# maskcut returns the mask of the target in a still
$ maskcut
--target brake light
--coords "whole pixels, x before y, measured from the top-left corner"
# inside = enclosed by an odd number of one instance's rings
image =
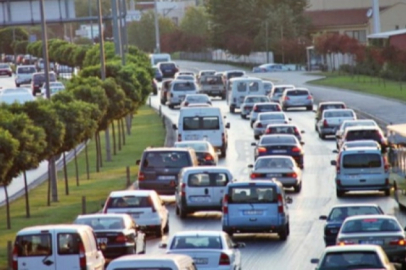
[[[179,142],[182,141],[182,137],[181,134],[178,134],[178,140]]]
[[[352,245],[355,244],[354,241],[346,240],[342,241],[338,241],[337,245],[342,246],[348,245]]]
[[[298,128],[295,127],[294,129],[294,133],[297,134],[299,134],[300,133],[298,129]]]
[[[310,95],[308,95],[307,99],[310,100],[314,98]]]
[[[405,239],[399,239],[395,240],[390,241],[389,245],[390,243],[390,245],[405,246],[406,244],[406,243]]]
[[[258,107],[256,106],[254,106],[253,111],[256,112],[258,111]]]
[[[230,265],[230,259],[228,255],[224,253],[221,253],[221,255],[219,261],[219,265]]]
[[[290,100],[290,99],[287,95],[284,99],[286,102],[286,100]]]
[[[18,248],[16,244],[15,244],[13,249],[12,256],[12,269],[14,270],[18,270]]]
[[[292,149],[292,153],[293,152],[297,153],[302,151],[301,150],[299,147],[293,147]]]
[[[181,188],[181,196],[184,197],[186,196],[185,190],[186,184],[184,183],[182,183]]]
[[[79,245],[79,260],[80,268],[82,269],[86,269],[87,265],[86,256],[85,250],[83,242],[80,242]]]
[[[258,149],[258,153],[266,153],[267,151],[268,150],[264,147],[259,147]]]
[[[326,119],[323,121],[323,127],[328,127],[328,123]]]
[[[262,123],[258,123],[257,126],[258,128],[262,128],[263,127]]]
[[[296,178],[297,176],[297,174],[295,173],[289,173],[285,175],[288,177]]]
[[[260,178],[262,175],[263,174],[251,173],[250,177],[251,179]]]
[[[205,159],[205,160],[209,161],[213,160],[213,158],[210,154],[206,154]]]
[[[282,213],[282,214],[284,213],[283,200],[281,193],[280,195],[279,193],[277,198],[278,202],[278,213]]]
[[[115,240],[115,242],[119,243],[123,243],[127,242],[127,239],[124,234],[120,233],[119,236],[118,234]]]
[[[223,201],[223,205],[222,210],[223,214],[228,214],[228,207],[229,195],[227,194],[225,195],[224,196]]]
[[[141,181],[145,180],[145,174],[143,172],[139,172],[138,176],[138,180]]]
[[[271,129],[267,129],[265,132],[265,134],[271,134]]]

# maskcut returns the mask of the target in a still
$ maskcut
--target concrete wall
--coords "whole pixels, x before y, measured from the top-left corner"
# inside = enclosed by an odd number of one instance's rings
[[[372,1],[370,0],[308,0],[309,4],[309,6],[308,10],[321,10],[342,9],[365,8],[368,8],[372,6]],[[381,7],[393,5],[399,3],[406,3],[406,0],[380,0],[379,2]]]

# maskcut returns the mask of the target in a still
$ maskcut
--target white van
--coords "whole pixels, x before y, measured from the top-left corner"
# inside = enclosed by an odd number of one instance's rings
[[[91,227],[86,225],[71,225],[60,224],[56,225],[49,225],[28,227],[19,231],[16,237],[12,257],[13,269],[29,270],[33,269],[50,270],[73,270],[84,269],[99,270],[104,269],[105,259],[98,245],[93,231]]]
[[[193,260],[190,256],[178,254],[160,254],[158,255],[131,255],[123,256],[112,261],[110,263],[107,268],[107,270],[121,270],[125,269],[138,270],[144,270],[149,269],[154,270],[158,270],[162,269],[167,270],[197,270],[197,269]]]
[[[176,106],[180,105],[184,100],[186,96],[186,95],[193,94],[197,94],[198,87],[196,83],[186,80],[180,80],[176,79],[171,82],[169,90],[167,93],[167,98],[168,106],[171,110],[172,109]]]
[[[224,117],[219,107],[195,107],[191,108],[185,107],[181,107],[178,120],[178,127],[174,123],[173,128],[178,131],[178,141],[199,140],[206,140],[210,142],[216,150],[220,150],[221,154],[221,157],[225,157],[228,145],[228,134],[226,130],[230,128],[230,124],[224,122]]]
[[[171,62],[171,56],[168,54],[150,54],[151,65],[154,66],[161,62]]]
[[[248,77],[241,77],[235,78],[230,79],[228,92],[228,96],[227,103],[229,107],[230,113],[234,113],[236,108],[240,108],[240,107],[244,100],[247,95],[266,95],[266,92],[264,86],[263,80],[258,78]]]

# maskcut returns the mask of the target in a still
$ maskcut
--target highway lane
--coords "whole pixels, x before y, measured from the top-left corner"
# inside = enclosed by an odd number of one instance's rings
[[[324,222],[318,220],[319,215],[327,213],[334,204],[365,202],[378,203],[386,213],[398,216],[402,224],[406,226],[406,221],[403,215],[399,215],[396,204],[392,198],[384,197],[382,193],[372,192],[361,194],[354,193],[340,199],[336,199],[334,182],[335,170],[329,161],[337,157],[331,152],[336,148],[334,139],[322,141],[314,130],[314,113],[300,110],[286,112],[298,126],[306,132],[304,136],[305,143],[305,165],[302,192],[298,194],[287,192],[293,199],[293,203],[290,207],[290,218],[291,234],[286,242],[280,242],[277,237],[264,234],[236,236],[235,240],[246,242],[247,246],[242,252],[243,269],[268,269],[272,264],[272,269],[315,269],[310,263],[310,258],[318,257],[324,248],[323,235]],[[241,119],[238,114],[233,115],[229,113],[225,101],[215,100],[212,104],[221,108],[231,125],[229,132],[229,146],[227,158],[220,161],[220,165],[229,167],[237,180],[244,181],[248,179],[249,171],[246,166],[253,162],[253,150],[250,144],[254,141],[252,130],[249,125],[249,121]],[[175,231],[202,229],[209,230],[221,230],[220,213],[197,213],[182,222],[175,214],[173,206],[169,206],[171,216],[170,225],[172,235]],[[213,69],[220,70],[235,69],[225,65],[216,65],[204,63],[197,63],[179,62],[181,69],[196,71],[200,69]],[[273,81],[296,84],[300,86],[299,82],[304,80],[301,74],[268,74]],[[154,239],[148,242],[147,253],[165,252],[157,247],[161,239]],[[162,112],[169,116],[171,120],[177,123],[178,109],[172,110],[162,105]],[[158,108],[160,102],[155,95],[151,100],[153,106]],[[320,91],[311,88],[313,93],[318,100]],[[328,100],[328,93],[324,90],[326,96],[322,96],[321,100]],[[341,98],[333,97],[333,99],[342,100]],[[286,80],[287,76],[291,80]]]

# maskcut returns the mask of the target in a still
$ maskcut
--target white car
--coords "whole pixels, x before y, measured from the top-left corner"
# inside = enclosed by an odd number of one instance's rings
[[[26,88],[9,88],[7,89],[3,89],[0,93],[0,103],[2,103],[11,104],[16,102],[21,104],[30,101],[34,101],[35,99],[30,90]]]
[[[266,129],[269,124],[288,124],[291,120],[291,118],[288,118],[286,114],[283,112],[263,112],[265,113],[260,113],[259,112],[257,121],[253,123],[254,137],[255,139],[259,139],[260,136],[263,135]]]
[[[230,270],[241,269],[241,255],[239,249],[245,247],[245,243],[234,243],[227,233],[220,231],[205,231],[185,231],[176,233],[169,242],[169,244],[161,244],[162,249],[167,247],[166,254],[181,254],[188,255],[193,258],[198,270]]]
[[[61,91],[65,90],[65,87],[63,83],[58,81],[54,82],[50,82],[49,84],[50,90],[50,94],[51,96]],[[44,84],[41,89],[41,95],[45,96],[46,94],[46,85]]]
[[[185,96],[185,98],[181,104],[180,107],[187,107],[192,104],[205,104],[212,105],[212,103],[209,96],[205,94],[189,94]]]

